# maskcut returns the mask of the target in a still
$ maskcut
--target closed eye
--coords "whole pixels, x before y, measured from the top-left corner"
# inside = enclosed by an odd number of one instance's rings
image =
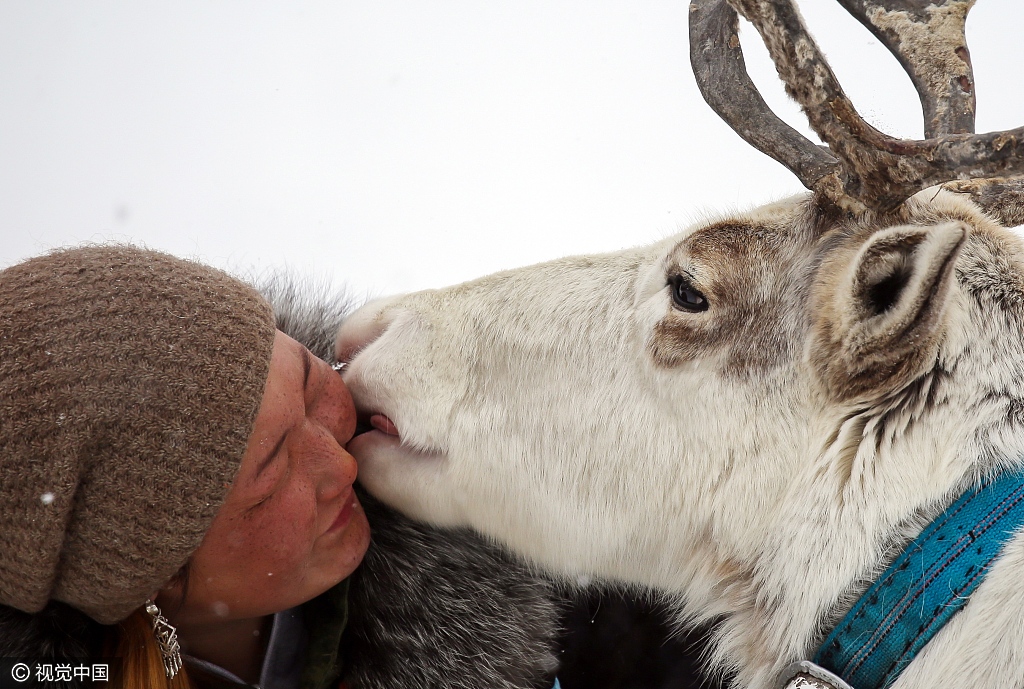
[[[287,432],[284,432],[271,450],[261,462],[258,467],[255,476],[257,479],[271,463],[280,451],[287,437]]]
[[[261,483],[272,481],[271,485],[262,489],[265,491],[260,499],[249,507],[248,510],[253,510],[259,507],[268,501],[277,493],[281,486],[282,482],[286,481],[289,470],[286,468],[282,470],[275,468],[273,472]]]
[[[703,294],[695,288],[687,275],[681,274],[671,275],[668,281],[674,306],[678,309],[692,313],[706,311],[709,307],[709,303]]]

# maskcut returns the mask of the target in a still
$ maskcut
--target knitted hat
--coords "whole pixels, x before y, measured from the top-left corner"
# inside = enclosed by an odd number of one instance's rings
[[[0,271],[0,603],[31,613],[41,610],[49,600],[63,601],[107,625],[125,618],[174,575],[200,543],[234,479],[263,396],[275,331],[271,308],[254,289],[220,271],[171,256],[127,246],[92,246],[54,252]]]

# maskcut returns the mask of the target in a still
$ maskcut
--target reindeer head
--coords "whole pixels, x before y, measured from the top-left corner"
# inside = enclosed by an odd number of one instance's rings
[[[796,564],[783,568],[798,581],[809,565],[795,554],[793,540],[835,555],[818,602],[836,594],[878,550],[884,531],[973,475],[969,460],[987,443],[1024,441],[1024,432],[999,426],[1017,389],[1024,349],[1019,332],[1024,315],[1021,248],[984,210],[1008,224],[1024,220],[1021,179],[989,177],[1024,173],[1020,130],[974,136],[972,74],[962,35],[968,2],[839,0],[901,58],[921,93],[929,128],[926,141],[892,140],[856,115],[789,0],[695,0],[691,6],[691,58],[705,97],[743,137],[796,172],[813,194],[698,225],[658,244],[607,255],[574,257],[367,305],[346,323],[339,336],[337,357],[350,362],[345,377],[363,414],[378,415],[378,430],[352,440],[362,480],[373,493],[414,516],[445,525],[470,525],[552,569],[621,578],[679,590],[718,613],[735,609],[744,595],[728,583],[750,579],[783,550]],[[737,8],[759,29],[793,97],[801,103],[829,151],[800,138],[769,111],[746,75],[736,34]],[[859,533],[839,546],[828,542],[826,525]],[[871,500],[882,506],[869,518],[851,508]],[[955,193],[925,187],[961,179]],[[952,478],[935,478],[939,467],[959,467]],[[922,443],[931,454],[909,460]]]

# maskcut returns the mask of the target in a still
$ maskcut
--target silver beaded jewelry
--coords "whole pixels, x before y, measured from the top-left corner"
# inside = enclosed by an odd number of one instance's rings
[[[182,659],[176,630],[162,614],[160,610],[152,600],[146,600],[145,611],[151,616],[153,623],[153,630],[159,646],[163,660],[165,672],[168,679],[173,678],[182,667]]]

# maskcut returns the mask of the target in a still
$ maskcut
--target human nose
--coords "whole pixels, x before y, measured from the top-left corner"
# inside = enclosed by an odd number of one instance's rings
[[[310,465],[307,470],[312,471],[317,500],[323,502],[331,502],[348,491],[354,483],[357,475],[357,467],[355,459],[345,450],[332,430],[319,423],[310,423],[306,431],[310,434]]]

